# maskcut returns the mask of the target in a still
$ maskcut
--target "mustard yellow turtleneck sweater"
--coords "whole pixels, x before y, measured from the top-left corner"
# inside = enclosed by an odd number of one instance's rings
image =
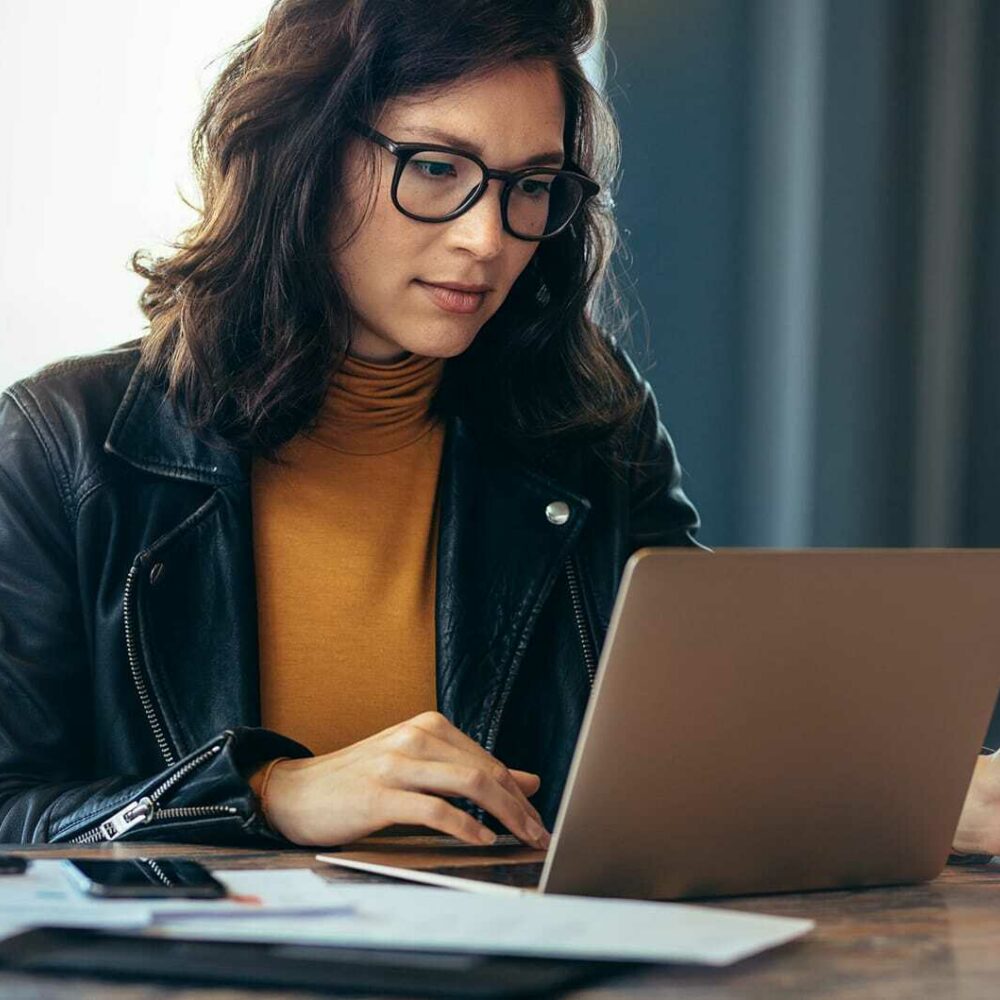
[[[436,705],[435,594],[438,521],[437,488],[444,424],[427,412],[443,372],[444,360],[412,354],[397,362],[382,365],[349,356],[331,380],[316,429],[296,435],[280,452],[287,466],[256,460],[252,468],[253,541],[257,590],[262,725],[304,743],[317,755],[337,750]]]

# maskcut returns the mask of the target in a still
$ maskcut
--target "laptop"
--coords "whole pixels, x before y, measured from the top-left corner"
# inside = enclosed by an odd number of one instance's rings
[[[689,550],[646,548],[633,553],[625,568],[546,858],[541,865],[510,865],[481,872],[467,865],[411,870],[328,854],[321,859],[368,873],[486,892],[534,892],[651,899],[678,899],[912,883],[932,879],[942,871],[1000,684],[1000,550]]]

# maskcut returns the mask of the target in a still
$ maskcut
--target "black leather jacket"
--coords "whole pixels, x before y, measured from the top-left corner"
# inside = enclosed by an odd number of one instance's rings
[[[273,757],[308,755],[303,746],[259,726],[257,633],[248,458],[212,448],[185,428],[138,365],[138,340],[101,353],[58,362],[0,394],[0,843],[93,841],[122,838],[241,844],[283,841],[267,828],[246,778],[259,762]],[[437,686],[440,712],[507,764],[542,775],[535,802],[548,825],[552,825],[624,562],[641,545],[692,545],[698,517],[680,488],[680,469],[647,384],[645,409],[634,438],[635,469],[626,478],[582,457],[553,478],[483,445],[459,417],[448,417],[440,485],[442,491],[436,608]]]

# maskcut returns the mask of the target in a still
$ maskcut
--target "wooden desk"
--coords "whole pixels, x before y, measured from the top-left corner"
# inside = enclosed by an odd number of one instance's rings
[[[912,1000],[916,998],[990,1000],[1000,995],[1000,862],[989,865],[947,869],[939,879],[922,886],[731,899],[713,905],[815,919],[818,928],[806,939],[724,970],[654,967],[568,995],[603,1000],[668,997],[672,1000],[775,1000],[779,998],[821,998],[827,1000]],[[168,987],[0,974],[0,995],[9,1000],[45,997],[55,1000],[97,997],[119,1000],[250,998],[269,1000],[306,994]],[[314,851],[263,852],[218,848],[125,844],[70,851],[64,846],[0,849],[37,857],[87,856],[118,857],[186,854],[216,868],[310,867],[329,879],[352,880],[353,874],[314,862]],[[374,838],[345,853],[351,857],[430,866],[460,859],[464,863],[496,864],[496,857],[439,837],[405,838]],[[540,860],[541,853],[518,847],[504,850],[503,862]]]

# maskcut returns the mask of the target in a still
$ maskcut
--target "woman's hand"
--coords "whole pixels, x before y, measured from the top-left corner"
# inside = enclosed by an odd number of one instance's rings
[[[541,849],[548,846],[549,838],[538,813],[526,798],[540,788],[538,775],[508,769],[438,713],[426,712],[338,751],[318,757],[281,761],[273,766],[266,788],[266,811],[269,824],[294,844],[330,846],[347,843],[394,824],[424,825],[477,845],[493,844],[495,835],[466,812],[448,803],[444,797],[465,797],[492,814],[520,839]]]
[[[1000,855],[1000,752],[978,757],[953,842],[954,851],[962,853]]]

